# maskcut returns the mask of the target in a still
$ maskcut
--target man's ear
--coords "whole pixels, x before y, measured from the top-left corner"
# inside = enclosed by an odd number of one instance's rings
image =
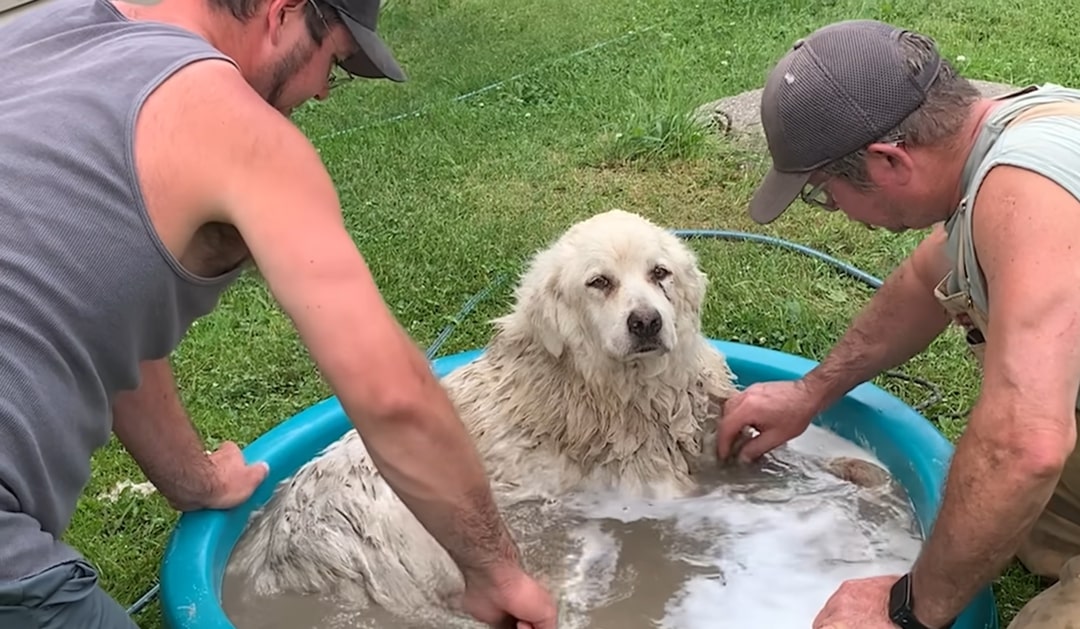
[[[284,36],[284,28],[289,21],[299,20],[302,24],[305,15],[306,5],[310,0],[269,0],[266,17],[266,24],[272,43],[279,44]]]
[[[911,155],[901,143],[889,143],[875,143],[868,146],[866,150],[867,155],[866,162],[867,173],[873,183],[878,186],[905,185],[913,178],[915,166]]]

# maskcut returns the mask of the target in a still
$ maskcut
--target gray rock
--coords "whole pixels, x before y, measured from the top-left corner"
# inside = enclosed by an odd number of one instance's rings
[[[741,141],[749,141],[754,148],[764,148],[764,137],[761,127],[759,112],[760,99],[762,90],[759,88],[704,104],[694,111],[693,117],[696,121],[709,127],[722,135]],[[985,97],[993,97],[1017,88],[1004,84],[973,80]]]

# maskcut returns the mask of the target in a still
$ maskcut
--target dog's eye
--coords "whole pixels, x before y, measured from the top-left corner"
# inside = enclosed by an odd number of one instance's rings
[[[611,286],[611,281],[606,276],[600,275],[591,279],[587,282],[587,286],[597,289],[601,290],[605,290]]]
[[[652,270],[652,275],[653,279],[657,281],[661,281],[665,279],[671,275],[671,273],[668,269],[661,265],[656,265]]]

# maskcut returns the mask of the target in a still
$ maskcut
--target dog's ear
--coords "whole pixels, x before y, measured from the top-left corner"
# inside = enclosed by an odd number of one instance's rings
[[[553,276],[532,295],[528,305],[527,316],[528,323],[546,350],[557,358],[561,356],[564,349],[563,337],[560,330],[560,313],[562,298],[560,289]]]
[[[708,275],[701,269],[696,252],[680,239],[670,234],[665,234],[665,246],[666,254],[673,264],[676,271],[676,280],[675,299],[677,312],[686,313],[696,319],[700,318],[706,296],[709,280]]]
[[[685,312],[692,313],[692,317],[699,318],[702,312],[708,284],[708,277],[694,262],[684,266],[683,281],[677,290],[679,297],[684,303],[680,304],[680,310]]]
[[[563,296],[554,273],[550,272],[551,256],[541,252],[533,261],[521,280],[517,292],[516,303],[512,312],[495,320],[495,324],[510,338],[532,344],[539,343],[545,350],[557,358],[561,356],[564,350],[563,334],[560,329],[566,315],[560,316],[562,307]]]

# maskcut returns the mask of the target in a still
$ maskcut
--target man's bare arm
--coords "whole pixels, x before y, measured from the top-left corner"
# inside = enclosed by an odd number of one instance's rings
[[[961,611],[978,590],[994,579],[1014,556],[1021,541],[1049,499],[1076,439],[1074,406],[1080,381],[1080,252],[1074,237],[1080,230],[1080,203],[1061,189],[1033,173],[1009,167],[997,167],[987,176],[974,209],[974,239],[992,300],[982,391],[954,454],[938,519],[912,572],[916,616],[930,626],[938,626]]]
[[[201,509],[230,508],[247,499],[266,476],[268,469],[265,463],[247,464],[238,446],[232,442],[224,442],[216,451],[208,454],[187,413],[177,391],[174,374],[168,358],[140,363],[141,384],[137,389],[118,394],[113,400],[113,431],[150,481],[174,508],[181,511]]]
[[[939,224],[888,277],[853,321],[843,336],[819,365],[802,379],[824,410],[856,386],[887,370],[902,364],[926,348],[948,325],[949,317],[933,295],[933,288],[948,271],[949,263],[945,250],[946,233]]]
[[[203,145],[198,165],[222,214],[206,218],[231,223],[240,231],[272,293],[297,328],[307,348],[367,446],[375,464],[397,494],[470,577],[497,578],[500,567],[519,569],[517,550],[495,506],[484,468],[444,389],[431,371],[427,359],[390,313],[362,257],[345,228],[334,186],[312,146],[292,124],[261,102],[229,67],[200,64],[206,67],[188,72],[194,82],[214,85],[211,96],[204,87],[185,104],[188,121],[204,132],[186,140]]]
[[[143,362],[140,367],[141,383],[137,389],[120,393],[115,397],[113,405],[113,431],[152,483],[174,508],[183,511],[204,508],[216,490],[214,468],[205,452],[203,444],[191,423],[177,395],[173,371],[167,359]]]

